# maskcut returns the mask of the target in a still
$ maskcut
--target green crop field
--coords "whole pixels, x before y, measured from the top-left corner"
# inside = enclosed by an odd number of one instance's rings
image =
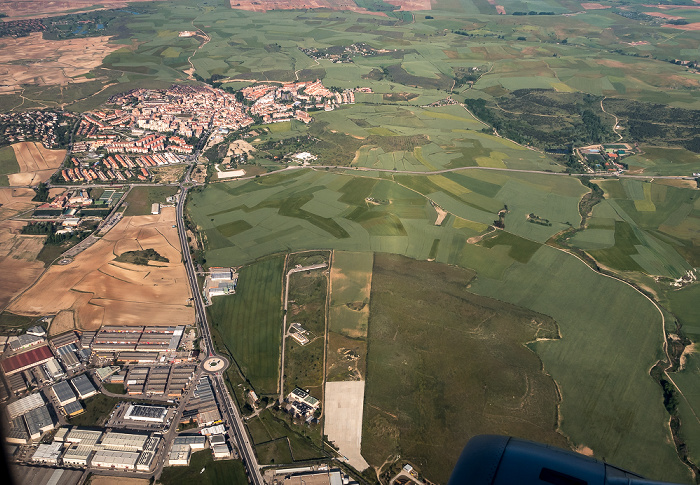
[[[133,187],[129,193],[126,200],[127,208],[124,214],[126,216],[132,216],[147,215],[151,214],[151,207],[153,203],[159,203],[164,204],[167,197],[175,195],[178,191],[178,187]]]
[[[8,145],[4,147],[0,148],[0,174],[4,175],[18,173],[20,168],[15,156],[14,149]]]
[[[680,463],[669,440],[668,416],[662,404],[660,387],[649,376],[649,370],[662,354],[662,334],[661,315],[645,297],[626,285],[609,278],[601,277],[581,262],[555,249],[543,247],[533,256],[528,264],[509,271],[502,280],[479,277],[470,289],[476,293],[501,299],[553,317],[559,325],[561,340],[535,342],[530,346],[541,358],[545,368],[558,384],[561,395],[561,431],[575,443],[591,447],[597,456],[605,456],[608,462],[635,471],[653,479],[689,481],[688,470]]]
[[[245,267],[240,270],[236,294],[216,297],[208,310],[214,327],[220,334],[227,349],[234,358],[246,377],[260,396],[276,393],[279,379],[279,359],[282,328],[282,278],[284,257],[272,257]]]
[[[314,270],[309,272],[293,273],[289,278],[289,306],[287,312],[287,320],[288,328],[293,323],[299,323],[307,332],[308,343],[302,346],[289,335],[286,339],[284,370],[284,396],[297,387],[309,390],[312,395],[320,396],[322,392],[324,351],[325,347],[327,279],[326,274],[320,270]]]
[[[395,453],[418,466],[423,474],[445,484],[464,445],[471,436],[486,433],[499,433],[530,437],[540,442],[565,446],[566,440],[555,431],[557,394],[554,382],[542,369],[538,357],[523,344],[536,338],[555,338],[558,333],[556,324],[551,318],[489,298],[468,293],[466,286],[476,275],[471,271],[428,262],[420,262],[397,256],[376,254],[373,268],[369,330],[369,347],[362,447],[363,456],[373,465],[378,466]]]
[[[276,415],[279,411],[264,410],[257,416],[247,421],[246,425],[255,446],[255,450],[261,463],[266,464],[282,464],[324,457],[320,448],[321,440],[319,426],[311,427],[302,425],[292,424]]]

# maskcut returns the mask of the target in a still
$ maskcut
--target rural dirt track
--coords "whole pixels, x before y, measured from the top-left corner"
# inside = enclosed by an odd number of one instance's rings
[[[175,221],[175,208],[164,208],[160,215],[125,217],[98,242],[77,256],[71,264],[53,266],[30,288],[9,305],[8,310],[19,314],[32,315],[55,314],[64,310],[73,310],[76,328],[95,329],[104,324],[127,325],[161,325],[188,324],[194,321],[194,308],[186,305],[191,295],[184,268],[181,263],[177,232],[173,225]],[[170,262],[142,266],[114,261],[116,256],[126,251],[153,248]]]

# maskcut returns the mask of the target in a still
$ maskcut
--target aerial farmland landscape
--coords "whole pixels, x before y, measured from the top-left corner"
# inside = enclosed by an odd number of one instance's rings
[[[499,455],[497,472],[525,483],[592,483],[582,468],[670,483],[700,484],[700,282],[700,3],[696,0],[531,0],[265,0],[55,1],[0,1],[0,427],[7,483],[39,485],[177,484],[330,485],[429,485],[468,482],[488,460],[459,461],[489,434],[539,451],[532,481]],[[564,456],[577,466],[555,468],[548,456]]]

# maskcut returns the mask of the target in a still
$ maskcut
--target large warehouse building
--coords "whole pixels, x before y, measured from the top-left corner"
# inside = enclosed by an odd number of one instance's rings
[[[135,470],[140,453],[136,452],[126,451],[102,450],[96,451],[91,460],[91,465],[96,467],[109,468],[128,470]]]
[[[14,355],[2,361],[2,368],[4,373],[9,376],[46,362],[55,357],[47,345],[43,345],[41,346],[19,354]]]
[[[69,384],[65,381],[61,381],[53,386],[51,388],[58,401],[61,406],[64,406],[72,402],[76,402],[76,396]]]
[[[82,399],[86,399],[92,396],[97,394],[98,392],[92,381],[88,378],[86,374],[82,374],[72,379],[71,382],[81,400]]]
[[[124,419],[157,423],[164,423],[167,413],[167,408],[162,406],[138,405],[130,404],[126,413]]]

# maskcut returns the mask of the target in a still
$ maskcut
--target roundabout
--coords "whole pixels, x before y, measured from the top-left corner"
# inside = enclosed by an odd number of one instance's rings
[[[206,359],[203,363],[203,367],[206,372],[215,373],[224,370],[228,365],[228,361],[222,357],[214,356]]]

